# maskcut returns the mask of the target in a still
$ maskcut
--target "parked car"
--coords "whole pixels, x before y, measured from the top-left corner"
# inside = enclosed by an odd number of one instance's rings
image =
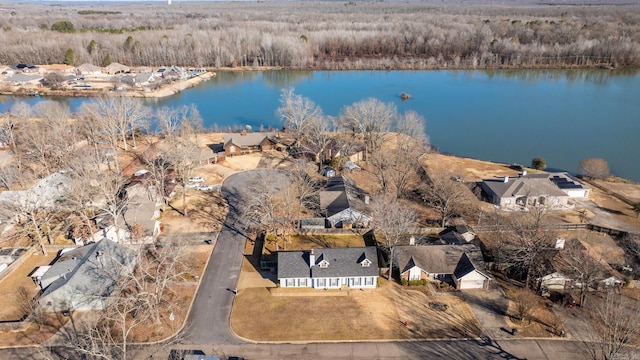
[[[199,185],[199,184],[194,182],[190,182],[186,184],[185,187],[186,188],[190,189],[194,189],[198,187]]]
[[[216,186],[212,185],[201,185],[197,187],[197,190],[204,191],[210,191],[215,190]]]
[[[205,179],[203,177],[197,176],[189,179],[189,182],[192,183],[201,183],[205,181]]]

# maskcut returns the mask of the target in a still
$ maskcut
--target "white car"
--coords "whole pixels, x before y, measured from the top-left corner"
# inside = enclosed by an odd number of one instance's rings
[[[189,179],[189,183],[201,183],[205,181],[205,179],[203,177],[197,176]]]
[[[201,185],[197,187],[197,190],[204,191],[210,191],[215,190],[216,187],[213,185]]]

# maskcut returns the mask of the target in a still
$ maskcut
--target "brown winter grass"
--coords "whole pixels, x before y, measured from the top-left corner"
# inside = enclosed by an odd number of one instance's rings
[[[340,234],[327,234],[325,235],[294,235],[290,236],[290,241],[287,241],[286,246],[286,250],[309,250],[312,248],[333,248],[356,247],[366,247],[363,235],[355,234],[348,234],[344,235]],[[273,234],[268,234],[265,249],[266,253],[272,253],[276,251]],[[282,251],[283,245],[281,238],[279,241],[279,246]]]
[[[39,288],[28,275],[38,266],[48,265],[56,256],[56,251],[50,251],[46,257],[40,251],[36,254],[29,252],[22,255],[29,258],[3,279],[0,283],[0,294],[2,294],[2,305],[0,308],[0,321],[4,321],[17,320],[21,318],[25,315],[20,305],[20,299],[18,295],[18,289],[23,286],[33,297],[38,293]]]
[[[448,338],[458,338],[468,336],[476,336],[480,334],[479,325],[469,306],[462,300],[454,296],[432,296],[426,291],[419,291],[381,280],[378,288],[374,290],[334,290],[335,296],[328,296],[330,291],[321,290],[277,289],[273,292],[289,292],[288,296],[274,296],[264,287],[241,289],[236,298],[231,319],[231,326],[238,335],[257,341],[348,340]],[[428,304],[434,301],[446,304],[449,308],[444,312],[431,309]],[[405,320],[409,326],[404,325]]]

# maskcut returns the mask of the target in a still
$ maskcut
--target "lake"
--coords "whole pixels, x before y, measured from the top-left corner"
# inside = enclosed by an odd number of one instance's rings
[[[196,104],[207,127],[218,126],[221,130],[249,125],[254,129],[283,126],[275,115],[282,88],[294,87],[296,92],[315,101],[327,115],[338,116],[344,106],[371,97],[396,104],[399,111],[414,110],[426,118],[426,131],[435,147],[446,153],[492,161],[529,165],[533,157],[540,156],[546,160],[548,167],[575,172],[581,159],[591,157],[602,157],[609,163],[613,174],[640,182],[640,166],[634,158],[640,155],[640,72],[617,70],[501,70],[492,71],[470,70],[466,71],[299,71],[221,72],[217,77],[169,98],[146,100],[151,106],[176,106]],[[20,100],[34,103],[42,99],[1,97],[0,111],[6,111],[13,102]],[[87,98],[66,99],[74,110]],[[403,91],[413,98],[404,102],[399,98]]]

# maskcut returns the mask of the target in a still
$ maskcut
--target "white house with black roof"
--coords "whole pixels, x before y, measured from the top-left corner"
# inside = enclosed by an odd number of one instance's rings
[[[278,252],[278,281],[281,288],[304,287],[323,289],[356,288],[362,289],[376,288],[379,271],[376,247],[342,248],[315,248],[308,251],[300,251]]]

